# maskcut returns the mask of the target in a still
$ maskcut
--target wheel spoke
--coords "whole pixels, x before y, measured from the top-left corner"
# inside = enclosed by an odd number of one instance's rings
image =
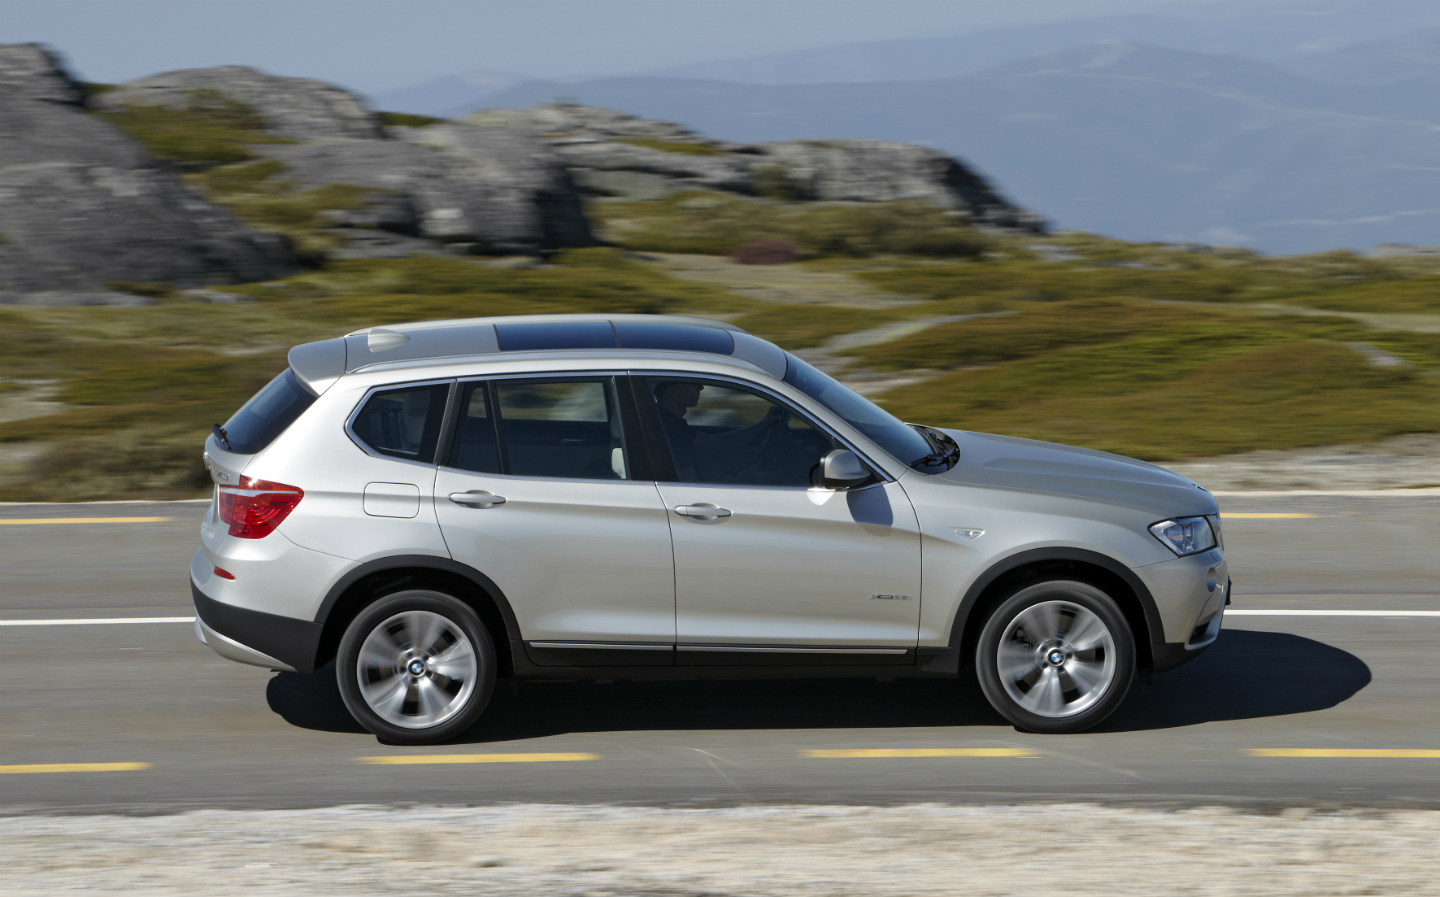
[[[1038,682],[1033,685],[1026,696],[1036,712],[1046,716],[1058,716],[1064,709],[1063,689],[1059,681],[1059,677],[1053,669],[1042,670]]]
[[[401,715],[410,687],[410,681],[405,676],[395,676],[382,685],[377,683],[364,691],[365,699],[375,712],[385,718],[393,720]]]
[[[446,707],[451,697],[430,679],[424,676],[415,682],[417,705],[416,716],[422,719],[428,720],[439,715]]]
[[[477,667],[473,650],[466,640],[455,642],[443,651],[431,658],[430,667],[437,674],[452,680],[468,680],[473,676]]]
[[[1077,662],[1072,662],[1065,667],[1068,676],[1082,695],[1088,695],[1107,678],[1102,665]]]
[[[1066,641],[1074,651],[1089,649],[1102,639],[1108,639],[1109,633],[1100,619],[1095,615],[1086,610],[1081,609],[1077,614],[1070,633],[1067,634]]]
[[[427,657],[435,653],[434,649],[446,628],[446,621],[437,615],[431,614],[415,615],[420,618],[417,622],[418,627],[413,645],[416,652],[423,657]]]
[[[392,649],[382,648],[368,641],[362,646],[358,662],[359,669],[363,672],[376,671],[398,672],[400,665],[399,653],[398,648]]]

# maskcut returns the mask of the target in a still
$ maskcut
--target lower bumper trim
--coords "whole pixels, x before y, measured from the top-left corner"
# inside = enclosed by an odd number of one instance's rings
[[[208,646],[220,656],[232,661],[272,669],[294,671],[293,667],[220,634],[212,630],[197,617],[196,624],[197,634],[202,642]]]
[[[192,580],[192,597],[205,640],[216,652],[232,660],[271,668],[308,672],[313,671],[323,626],[315,622],[256,611],[223,603],[204,594]],[[232,654],[220,649],[223,643]]]

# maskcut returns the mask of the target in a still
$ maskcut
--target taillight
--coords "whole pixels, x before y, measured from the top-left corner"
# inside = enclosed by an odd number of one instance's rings
[[[300,488],[242,476],[238,485],[219,485],[218,490],[218,511],[220,520],[229,525],[229,534],[240,538],[259,539],[271,533],[299,503],[304,494]]]

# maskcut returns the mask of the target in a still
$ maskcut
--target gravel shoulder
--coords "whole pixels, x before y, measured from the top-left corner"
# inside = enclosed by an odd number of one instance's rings
[[[1039,883],[1061,881],[1070,896],[1140,894],[1233,895],[1433,894],[1440,859],[1440,811],[1326,812],[1296,808],[1271,817],[1209,807],[1180,811],[1037,803],[1025,806],[780,806],[687,810],[593,806],[524,805],[486,808],[342,808],[306,811],[209,811],[157,817],[16,817],[0,819],[0,854],[7,858],[2,894],[39,894],[74,888],[100,894],[191,895],[200,881],[207,895],[391,893],[421,881],[428,892],[479,895],[868,895],[1010,895]]]

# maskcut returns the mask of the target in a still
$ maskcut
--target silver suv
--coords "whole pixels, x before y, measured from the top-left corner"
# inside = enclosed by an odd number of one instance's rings
[[[953,677],[972,662],[987,699],[1012,724],[1038,732],[1074,732],[1100,723],[1123,701],[1133,679],[1176,667],[1216,640],[1230,591],[1215,499],[1199,485],[1151,464],[1091,450],[903,423],[799,358],[728,324],[696,318],[616,315],[489,318],[378,327],[294,348],[286,369],[207,439],[204,459],[217,487],[191,571],[199,637],[225,658],[306,673],[333,660],[343,700],[360,725],[391,743],[431,743],[454,737],[480,717],[498,678]]]

